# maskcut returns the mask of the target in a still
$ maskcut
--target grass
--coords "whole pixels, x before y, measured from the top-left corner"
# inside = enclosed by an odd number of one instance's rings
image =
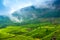
[[[43,24],[37,23],[39,24],[32,24],[20,26],[9,26],[5,28],[0,29],[0,40],[49,40],[53,39],[53,38],[56,34],[56,40],[60,40],[60,24],[56,25],[51,24],[47,24],[43,23],[45,24],[41,23]],[[35,26],[35,27],[34,28],[34,26]]]

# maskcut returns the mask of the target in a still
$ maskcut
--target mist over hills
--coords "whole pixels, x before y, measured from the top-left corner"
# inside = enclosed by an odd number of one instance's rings
[[[60,14],[59,10],[57,10],[49,8],[36,8],[33,6],[29,6],[31,7],[22,8],[22,9],[17,11],[12,14],[13,16],[19,19],[22,17],[24,19],[28,19],[41,18],[53,18],[60,17],[60,15],[58,14]]]
[[[29,6],[24,8],[23,8],[14,12],[13,14],[12,12],[12,16],[16,18],[18,20],[20,20],[18,22],[30,20],[34,20],[37,19],[35,20],[39,19],[42,20],[39,18],[60,18],[60,14],[59,10],[55,9],[57,10],[50,8],[37,8],[34,6]],[[14,18],[15,21],[13,21],[7,16],[0,16],[0,22],[1,20],[0,24],[1,23],[5,22],[4,23],[16,22],[16,21]]]
[[[45,7],[47,8],[43,7],[39,7],[31,6],[25,7],[15,11],[15,12],[12,13],[12,17],[11,18],[7,16],[4,16],[0,15],[0,23],[1,25],[4,24],[2,25],[7,24],[11,24],[17,22],[18,23],[19,22],[20,23],[26,21],[26,23],[29,19],[30,21],[29,22],[36,20],[38,21],[39,18],[39,22],[40,21],[44,19],[44,20],[48,21],[45,19],[51,20],[51,18],[52,18],[56,19],[57,17],[57,19],[60,18],[60,8],[59,4],[60,6],[60,1],[59,0],[55,0],[57,1],[54,1],[51,7]],[[42,17],[43,19],[41,19]],[[10,15],[9,14],[9,16],[10,16]],[[11,20],[12,19],[14,20]]]

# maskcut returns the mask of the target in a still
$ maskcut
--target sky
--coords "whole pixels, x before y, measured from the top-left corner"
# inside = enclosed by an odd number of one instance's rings
[[[48,4],[45,2],[50,1],[48,3],[52,1],[53,0],[0,0],[0,15],[10,15],[15,11],[22,8],[33,5],[37,7],[40,7],[38,5],[44,6],[42,5],[46,6]]]

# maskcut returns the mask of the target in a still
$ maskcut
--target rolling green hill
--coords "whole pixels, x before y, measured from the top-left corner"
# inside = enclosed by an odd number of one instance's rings
[[[56,40],[59,40],[60,38],[60,24],[52,25],[54,24],[46,23],[40,23],[42,24],[39,23],[37,24],[30,24],[18,26],[8,26],[5,28],[0,29],[0,40],[49,40],[54,39],[54,36]]]

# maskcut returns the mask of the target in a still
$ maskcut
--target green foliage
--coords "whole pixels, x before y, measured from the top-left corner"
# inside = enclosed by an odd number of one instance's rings
[[[19,35],[17,36],[16,36],[9,38],[3,40],[35,40],[32,38],[27,36]]]
[[[12,34],[17,34],[15,35],[19,34],[23,34],[28,32],[27,28],[24,28],[16,26],[12,27],[14,26],[9,26],[0,30],[2,31],[0,32],[4,32]]]
[[[54,25],[47,22],[48,23],[43,23],[39,24],[41,23],[35,24],[30,24],[18,26],[8,26],[5,28],[0,29],[0,40],[50,40],[54,38],[55,36],[57,40],[60,40],[60,25],[58,24]]]

